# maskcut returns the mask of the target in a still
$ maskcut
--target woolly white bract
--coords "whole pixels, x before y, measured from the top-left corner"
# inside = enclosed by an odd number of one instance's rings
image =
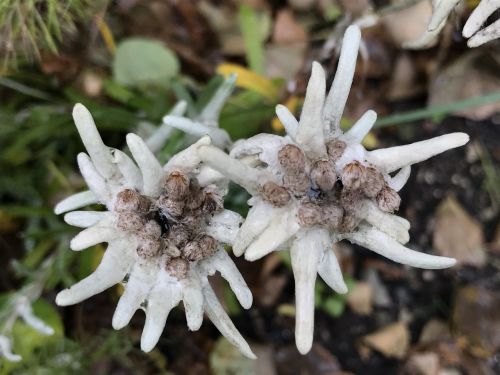
[[[222,334],[247,357],[255,358],[250,348],[233,324],[216,297],[206,277],[218,271],[228,281],[238,300],[245,309],[252,305],[252,295],[234,263],[224,249],[223,244],[232,244],[242,219],[239,214],[221,208],[222,197],[227,191],[227,181],[220,174],[206,166],[201,166],[196,148],[210,143],[208,136],[173,157],[164,166],[160,164],[142,139],[134,134],[127,134],[126,141],[134,161],[123,152],[104,145],[89,111],[82,104],[77,104],[73,111],[74,120],[88,154],[80,153],[77,158],[80,170],[90,190],[68,197],[56,206],[55,213],[70,212],[65,215],[65,222],[85,229],[72,239],[70,246],[72,250],[79,251],[102,242],[109,243],[101,262],[91,275],[57,295],[56,304],[63,306],[76,304],[119,283],[124,284],[124,292],[119,301],[112,320],[113,328],[119,329],[127,325],[137,309],[145,310],[146,318],[141,340],[141,348],[148,352],[156,345],[163,330],[170,310],[183,300],[189,330],[199,330],[205,312]],[[87,205],[96,203],[105,205],[107,211],[72,211]]]
[[[500,0],[481,0],[468,19],[462,31],[463,37],[468,39],[467,45],[472,48],[479,46],[495,39],[500,38],[500,20],[497,20],[488,26],[482,29],[481,28],[487,20],[496,10],[500,9]],[[414,41],[406,43],[403,47],[413,49],[421,49],[429,47],[433,44],[446,23],[448,17],[455,7],[462,0],[433,0],[433,13],[428,25],[427,30],[420,38]]]
[[[347,291],[338,262],[332,250],[332,244],[343,239],[358,244],[397,262],[420,268],[437,269],[451,267],[456,263],[454,259],[420,253],[403,246],[409,239],[409,221],[391,214],[399,205],[399,197],[396,192],[404,186],[410,174],[410,166],[449,149],[463,145],[470,139],[464,133],[454,133],[404,146],[368,151],[360,144],[375,122],[377,113],[368,110],[348,132],[343,134],[339,125],[352,82],[361,35],[358,27],[350,26],[345,33],[338,67],[331,89],[325,99],[325,74],[320,64],[314,62],[301,115],[298,122],[285,106],[277,105],[276,112],[286,130],[287,136],[261,134],[235,144],[229,156],[211,145],[201,145],[197,148],[203,161],[245,188],[252,196],[249,202],[252,207],[233,244],[234,253],[252,261],[258,259],[275,250],[290,249],[296,296],[296,343],[300,353],[307,353],[312,345],[314,321],[314,287],[317,274],[333,289],[341,294]]]

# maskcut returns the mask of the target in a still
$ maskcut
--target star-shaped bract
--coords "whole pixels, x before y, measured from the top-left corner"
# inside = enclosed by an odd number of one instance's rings
[[[75,123],[88,153],[78,154],[78,165],[90,191],[67,198],[56,207],[55,212],[61,213],[92,203],[106,205],[107,211],[73,211],[65,215],[66,222],[85,229],[72,239],[70,246],[72,250],[78,251],[103,242],[108,245],[100,264],[91,275],[58,294],[55,303],[63,306],[75,304],[122,282],[124,290],[114,314],[112,324],[116,330],[127,325],[137,309],[145,310],[146,319],[141,341],[141,349],[149,352],[157,343],[165,325],[170,310],[183,300],[189,330],[199,330],[205,312],[222,334],[247,357],[255,358],[250,348],[233,324],[216,297],[206,277],[218,271],[229,283],[237,298],[245,309],[252,305],[252,294],[224,247],[224,243],[231,245],[242,220],[241,216],[222,207],[222,196],[227,192],[227,179],[209,167],[201,166],[196,148],[210,143],[209,137],[205,137],[172,158],[162,167],[142,139],[134,134],[128,134],[126,140],[134,161],[123,152],[104,145],[90,114],[84,106],[77,104],[73,112]]]
[[[252,206],[233,244],[233,250],[236,255],[244,254],[247,260],[256,260],[275,250],[289,249],[295,281],[296,305],[296,343],[300,353],[307,353],[312,345],[314,321],[314,287],[317,274],[333,289],[341,294],[347,292],[338,262],[332,250],[332,244],[343,239],[360,245],[397,262],[416,267],[432,269],[446,268],[455,265],[455,259],[430,255],[414,251],[404,246],[409,240],[409,222],[391,213],[399,207],[400,200],[397,192],[408,180],[411,165],[452,148],[466,144],[468,136],[462,133],[454,133],[407,145],[372,151],[368,151],[360,144],[375,122],[377,113],[368,110],[344,135],[340,129],[340,121],[353,79],[361,35],[358,26],[349,26],[344,37],[338,68],[328,95],[325,99],[325,74],[320,64],[314,62],[299,122],[284,106],[278,105],[276,111],[285,128],[287,135],[283,137],[269,134],[261,134],[235,144],[230,156],[209,145],[202,145],[197,148],[203,161],[246,189],[253,196],[248,203]]]

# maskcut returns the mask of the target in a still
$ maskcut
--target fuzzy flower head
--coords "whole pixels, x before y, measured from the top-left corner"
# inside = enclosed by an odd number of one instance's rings
[[[146,317],[140,348],[149,352],[157,343],[165,325],[170,310],[183,300],[189,330],[199,330],[205,312],[217,328],[245,355],[254,358],[251,349],[236,329],[217,299],[206,277],[219,271],[229,283],[243,307],[249,308],[253,302],[251,292],[224,248],[224,244],[231,244],[242,220],[239,214],[223,209],[223,197],[227,189],[227,181],[213,169],[201,166],[195,148],[210,143],[209,137],[202,138],[194,145],[176,155],[162,167],[142,139],[133,134],[128,134],[126,140],[133,160],[121,151],[109,148],[103,144],[90,114],[84,106],[77,104],[72,112],[75,122],[88,154],[78,154],[78,164],[90,191],[71,196],[56,206],[56,213],[67,212],[91,203],[105,204],[106,211],[72,211],[65,215],[65,222],[85,229],[72,239],[70,246],[72,250],[79,251],[102,242],[109,243],[101,263],[91,275],[57,295],[56,304],[63,306],[76,304],[119,283],[124,284],[124,292],[119,301],[112,320],[113,328],[120,329],[128,324],[137,309],[145,310]]]
[[[500,38],[500,18],[489,25],[483,28],[482,27],[493,13],[500,8],[500,0],[481,0],[466,22],[462,31],[462,36],[468,40],[467,45],[472,48],[477,47],[490,41]],[[420,49],[432,46],[435,42],[439,34],[444,27],[449,16],[453,10],[462,0],[433,0],[432,4],[433,8],[433,12],[426,31],[419,39],[406,43],[403,47],[413,49]]]
[[[262,134],[235,144],[230,157],[212,146],[204,145],[199,147],[199,153],[204,161],[242,186],[253,195],[249,202],[252,207],[233,244],[235,255],[245,254],[247,260],[256,260],[275,250],[290,249],[296,296],[296,342],[300,353],[308,353],[312,344],[314,319],[314,287],[317,274],[333,289],[341,294],[347,292],[338,262],[332,250],[332,244],[343,239],[367,248],[397,262],[421,268],[436,269],[449,267],[455,264],[454,259],[419,253],[403,246],[409,239],[409,221],[392,214],[399,208],[400,200],[398,193],[408,179],[411,165],[447,150],[465,144],[469,137],[462,133],[454,133],[409,145],[371,151],[367,151],[360,143],[376,121],[376,113],[368,110],[348,132],[342,134],[339,124],[352,82],[360,39],[359,27],[352,26],[347,29],[343,42],[338,69],[328,95],[325,99],[325,74],[318,62],[314,64],[299,122],[284,106],[277,106],[277,113],[287,132],[287,136]]]

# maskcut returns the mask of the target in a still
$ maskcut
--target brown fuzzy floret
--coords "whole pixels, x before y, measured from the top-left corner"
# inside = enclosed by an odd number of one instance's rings
[[[333,164],[330,161],[320,160],[315,162],[311,170],[310,175],[311,180],[318,188],[324,192],[327,192],[332,190],[334,186],[337,179]]]
[[[114,208],[115,212],[136,212],[145,213],[149,210],[150,206],[150,201],[145,197],[139,194],[136,190],[132,189],[125,189],[118,193],[115,201]]]
[[[190,185],[190,181],[189,177],[185,174],[179,171],[173,171],[166,177],[164,185],[164,189],[168,197],[174,200],[178,201],[182,200],[186,198],[189,192]]]
[[[117,227],[120,229],[125,231],[136,232],[140,231],[145,223],[145,221],[142,216],[136,213],[132,212],[120,212],[117,216]]]
[[[376,198],[377,203],[379,208],[383,211],[391,213],[399,209],[400,203],[401,203],[401,199],[397,192],[386,185],[378,194]]]
[[[291,174],[296,174],[304,171],[305,167],[305,156],[302,150],[298,147],[292,144],[288,144],[279,150],[278,155],[278,159],[282,168],[286,173]]]
[[[174,258],[169,260],[166,263],[165,268],[168,274],[180,280],[185,278],[189,269],[189,262],[181,258]]]
[[[351,190],[357,190],[364,186],[365,182],[365,168],[362,164],[357,161],[353,161],[345,166],[342,171],[341,178],[342,183],[345,188]]]
[[[384,178],[381,172],[377,169],[371,166],[367,166],[365,170],[365,179],[363,187],[363,191],[366,196],[370,198],[374,198],[381,191],[385,184]]]
[[[288,191],[283,187],[273,182],[270,181],[265,183],[262,187],[262,195],[263,199],[267,201],[276,207],[282,207],[286,205],[290,200],[290,195]]]
[[[334,162],[338,160],[341,157],[345,150],[347,146],[345,142],[335,139],[333,139],[326,144],[327,150],[328,155],[330,160]]]

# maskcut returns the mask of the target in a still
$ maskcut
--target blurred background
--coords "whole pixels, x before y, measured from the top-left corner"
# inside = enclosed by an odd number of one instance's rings
[[[460,2],[433,47],[418,51],[404,50],[401,44],[418,38],[425,30],[432,11],[430,0],[385,0],[129,0],[105,1],[75,0],[1,0],[0,13],[0,334],[11,337],[14,353],[22,355],[22,362],[10,362],[0,357],[0,374],[418,374],[423,375],[500,374],[500,114],[500,41],[494,41],[471,50],[460,34],[465,21],[479,1]],[[368,149],[408,143],[459,130],[470,134],[472,140],[464,147],[447,152],[413,167],[411,179],[402,191],[401,215],[411,221],[411,249],[458,258],[458,265],[451,270],[427,271],[404,267],[346,242],[336,247],[349,289],[347,296],[337,295],[317,279],[315,343],[309,355],[299,355],[294,342],[294,284],[287,254],[274,253],[255,263],[235,260],[254,295],[254,305],[248,311],[241,309],[226,284],[216,276],[210,280],[233,320],[260,358],[256,361],[244,359],[206,319],[198,332],[188,332],[182,307],[173,310],[157,347],[147,355],[138,346],[144,318],[138,311],[129,326],[119,332],[111,329],[111,320],[121,289],[117,286],[72,307],[60,308],[53,303],[57,292],[94,271],[105,249],[100,245],[75,254],[69,248],[69,241],[78,231],[53,214],[53,205],[63,198],[86,188],[76,166],[76,155],[84,149],[71,118],[71,107],[78,101],[88,106],[107,145],[122,149],[126,133],[150,134],[177,100],[187,100],[189,113],[197,113],[227,74],[238,72],[237,88],[223,110],[219,124],[236,140],[263,132],[284,133],[274,114],[275,104],[282,103],[298,116],[313,60],[324,65],[329,83],[334,77],[342,35],[351,22],[362,26],[362,46],[342,125],[348,129],[366,109],[375,109],[380,119],[364,143]],[[19,320],[10,325],[13,298],[29,293],[35,313],[56,331],[52,336],[42,335]],[[189,143],[182,133],[176,131],[158,154],[162,162]],[[247,194],[234,186],[226,198],[226,206],[245,215]],[[498,19],[498,10],[488,21]]]

